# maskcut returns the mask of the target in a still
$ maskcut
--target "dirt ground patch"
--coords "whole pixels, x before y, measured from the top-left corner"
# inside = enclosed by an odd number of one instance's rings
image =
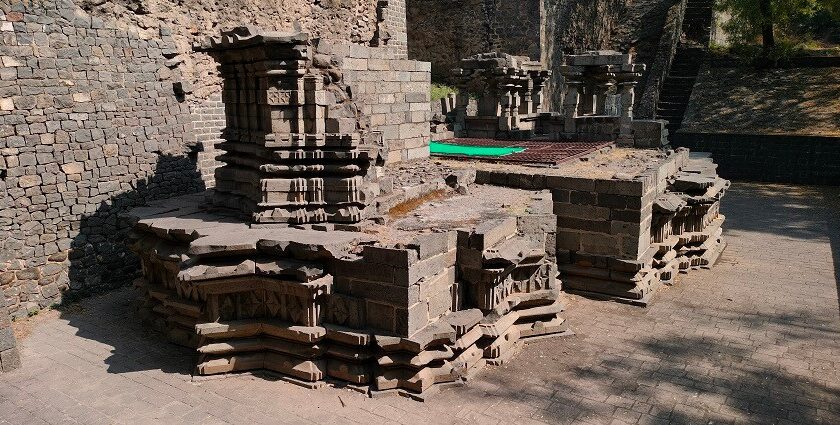
[[[840,136],[840,68],[827,67],[823,68],[802,68],[759,70],[736,68],[710,68],[702,71],[694,88],[681,131],[692,132],[754,134],[787,134],[821,136]]]

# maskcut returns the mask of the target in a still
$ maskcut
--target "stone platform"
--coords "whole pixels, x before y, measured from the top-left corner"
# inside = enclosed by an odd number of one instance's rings
[[[722,226],[725,218],[720,212],[720,202],[731,182],[717,176],[716,166],[706,153],[690,153],[684,149],[663,152],[617,148],[594,154],[577,163],[569,162],[554,168],[539,168],[508,164],[487,164],[446,161],[448,166],[476,168],[476,182],[532,190],[550,190],[556,217],[557,259],[564,283],[564,290],[594,297],[647,306],[662,284],[672,284],[677,273],[713,265],[726,246],[722,236]]]
[[[394,392],[416,397],[436,384],[461,382],[485,364],[500,364],[511,358],[527,339],[566,333],[554,252],[555,229],[549,193],[475,186],[469,195],[448,195],[442,199],[422,203],[402,216],[387,216],[388,224],[363,223],[351,226],[332,224],[290,226],[245,223],[226,210],[208,207],[203,194],[179,197],[132,211],[138,238],[133,247],[143,264],[145,297],[140,302],[146,318],[176,342],[197,349],[196,374],[207,375],[261,369],[278,372],[288,380],[307,387],[318,387],[325,381],[338,380],[367,392]]]

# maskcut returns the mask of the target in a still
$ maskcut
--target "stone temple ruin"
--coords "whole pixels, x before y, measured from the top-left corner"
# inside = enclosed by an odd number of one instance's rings
[[[592,51],[577,55],[567,55],[560,69],[564,80],[563,113],[547,111],[543,100],[545,84],[551,73],[538,62],[502,53],[486,53],[464,59],[453,73],[460,91],[452,108],[445,106],[443,110],[453,115],[453,128],[455,137],[505,139],[540,139],[554,141],[603,141],[616,142],[619,146],[652,148],[667,145],[667,131],[660,120],[634,120],[633,110],[635,87],[645,68],[644,64],[634,63],[632,54],[623,54],[613,51]],[[477,97],[475,114],[468,114],[470,95]]]
[[[324,60],[308,36],[236,29],[201,46],[218,60],[223,78],[226,126],[214,191],[159,201],[132,211],[136,239],[133,246],[143,267],[141,312],[173,341],[197,349],[196,374],[207,375],[263,369],[279,373],[284,379],[311,388],[335,381],[372,394],[395,393],[421,399],[428,389],[463,382],[484,366],[507,362],[529,340],[570,334],[564,318],[561,290],[647,305],[659,285],[673,282],[677,272],[712,265],[723,248],[719,202],[729,183],[717,177],[711,159],[685,151],[632,149],[614,145],[658,146],[649,137],[666,137],[631,119],[633,73],[639,68],[626,55],[592,54],[570,58],[564,113],[543,112],[540,89],[548,73],[534,63],[494,53],[467,60],[460,74],[467,85],[484,86],[477,116],[466,117],[466,100],[460,98],[455,126],[465,144],[474,138],[525,139],[559,148],[575,141],[603,141],[585,152],[586,161],[555,161],[551,167],[534,167],[499,156],[491,162],[441,157],[385,166],[388,149],[376,127],[366,120],[339,65]],[[616,83],[623,108],[616,116],[601,116],[610,87]],[[531,146],[533,159],[539,164],[540,148]]]

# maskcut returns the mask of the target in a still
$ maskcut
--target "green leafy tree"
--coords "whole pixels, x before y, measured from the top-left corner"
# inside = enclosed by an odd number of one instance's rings
[[[728,12],[732,18],[723,28],[737,41],[743,43],[751,43],[760,37],[764,50],[772,50],[776,45],[777,37],[798,39],[814,35],[809,33],[812,29],[809,23],[813,22],[815,17],[828,15],[835,20],[840,20],[840,0],[717,0],[716,5],[717,9]]]

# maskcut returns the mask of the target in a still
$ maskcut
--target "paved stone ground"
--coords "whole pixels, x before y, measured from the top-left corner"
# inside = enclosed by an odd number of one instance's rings
[[[593,423],[840,423],[840,305],[838,301],[840,270],[840,189],[736,184],[724,202],[730,246],[715,270],[698,270],[658,295],[658,300],[648,309],[569,297],[569,317],[577,336],[533,343],[508,366],[488,369],[466,388],[445,390],[424,404],[399,398],[370,399],[342,389],[308,390],[280,381],[245,375],[201,382],[190,381],[190,354],[142,331],[127,305],[133,294],[125,289],[39,317],[30,336],[21,343],[24,368],[0,377],[0,423],[220,423],[227,422],[286,423]]]

